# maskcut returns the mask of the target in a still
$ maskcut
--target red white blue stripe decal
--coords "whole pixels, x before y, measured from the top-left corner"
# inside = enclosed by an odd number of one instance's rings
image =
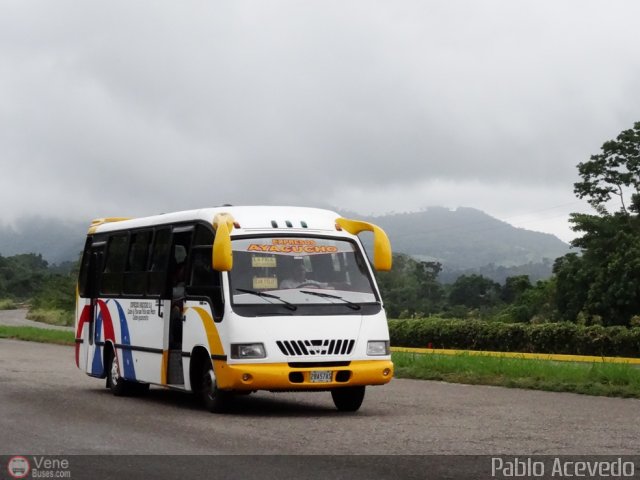
[[[98,299],[97,306],[99,311],[96,319],[94,339],[94,343],[101,343],[103,329],[104,331],[104,342],[111,341],[115,346],[116,342],[112,317],[107,304],[112,300],[103,301]],[[132,350],[126,348],[122,350],[122,362],[120,375],[125,379],[134,380],[136,379]],[[126,316],[122,307],[115,299],[113,302],[117,307],[122,340],[120,343],[124,346],[131,346],[131,341]],[[96,346],[91,365],[91,375],[98,376],[103,376],[105,367],[103,364],[103,347]],[[85,306],[82,313],[78,328],[77,339],[82,329],[83,324],[89,322],[89,314],[90,308]],[[79,343],[76,346],[76,363],[79,363]]]

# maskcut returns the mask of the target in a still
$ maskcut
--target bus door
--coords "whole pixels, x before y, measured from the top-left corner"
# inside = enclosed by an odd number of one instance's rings
[[[99,340],[100,332],[96,333],[96,329],[101,327],[98,325],[100,312],[97,304],[100,288],[100,283],[101,273],[103,269],[106,243],[103,241],[92,244],[88,254],[87,276],[86,280],[85,297],[89,300],[87,320],[87,327],[83,329],[82,341],[79,358],[80,368],[94,375],[102,376],[104,369],[102,362],[101,350],[95,342]]]
[[[165,317],[165,331],[167,335],[169,356],[167,376],[167,384],[172,385],[184,385],[184,378],[182,357],[183,349],[183,331],[185,318],[184,314],[185,292],[188,259],[193,231],[193,227],[174,228],[168,271],[168,298],[165,302],[169,308],[165,308],[165,312],[170,312]]]

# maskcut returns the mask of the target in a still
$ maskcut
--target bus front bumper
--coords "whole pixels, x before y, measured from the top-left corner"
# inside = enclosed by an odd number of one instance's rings
[[[393,363],[389,360],[364,360],[350,362],[348,366],[325,366],[293,367],[286,363],[270,364],[230,364],[220,361],[214,361],[214,366],[217,385],[219,389],[242,391],[267,390],[275,391],[282,390],[288,391],[295,390],[326,390],[339,387],[377,385],[387,384],[393,376]]]

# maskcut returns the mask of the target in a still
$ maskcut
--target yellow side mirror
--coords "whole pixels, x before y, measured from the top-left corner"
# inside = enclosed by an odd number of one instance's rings
[[[215,270],[220,271],[230,271],[233,265],[233,261],[230,234],[234,226],[234,222],[233,218],[230,214],[220,213],[215,216],[213,222],[213,227],[216,232],[212,252],[212,265]]]
[[[374,268],[379,271],[389,271],[392,267],[392,253],[390,241],[384,230],[377,226],[367,222],[342,218],[338,218],[335,223],[350,234],[357,235],[363,231],[370,231],[374,233],[373,258]]]

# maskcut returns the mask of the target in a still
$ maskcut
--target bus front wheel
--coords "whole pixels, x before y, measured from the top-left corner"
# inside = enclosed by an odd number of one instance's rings
[[[214,372],[212,366],[204,367],[201,382],[200,394],[202,402],[207,410],[213,413],[222,413],[228,410],[230,393],[219,389],[216,384]]]
[[[353,387],[349,387],[337,388],[331,391],[332,398],[336,407],[339,411],[354,412],[358,410],[362,404],[365,393],[365,386],[357,386]]]

